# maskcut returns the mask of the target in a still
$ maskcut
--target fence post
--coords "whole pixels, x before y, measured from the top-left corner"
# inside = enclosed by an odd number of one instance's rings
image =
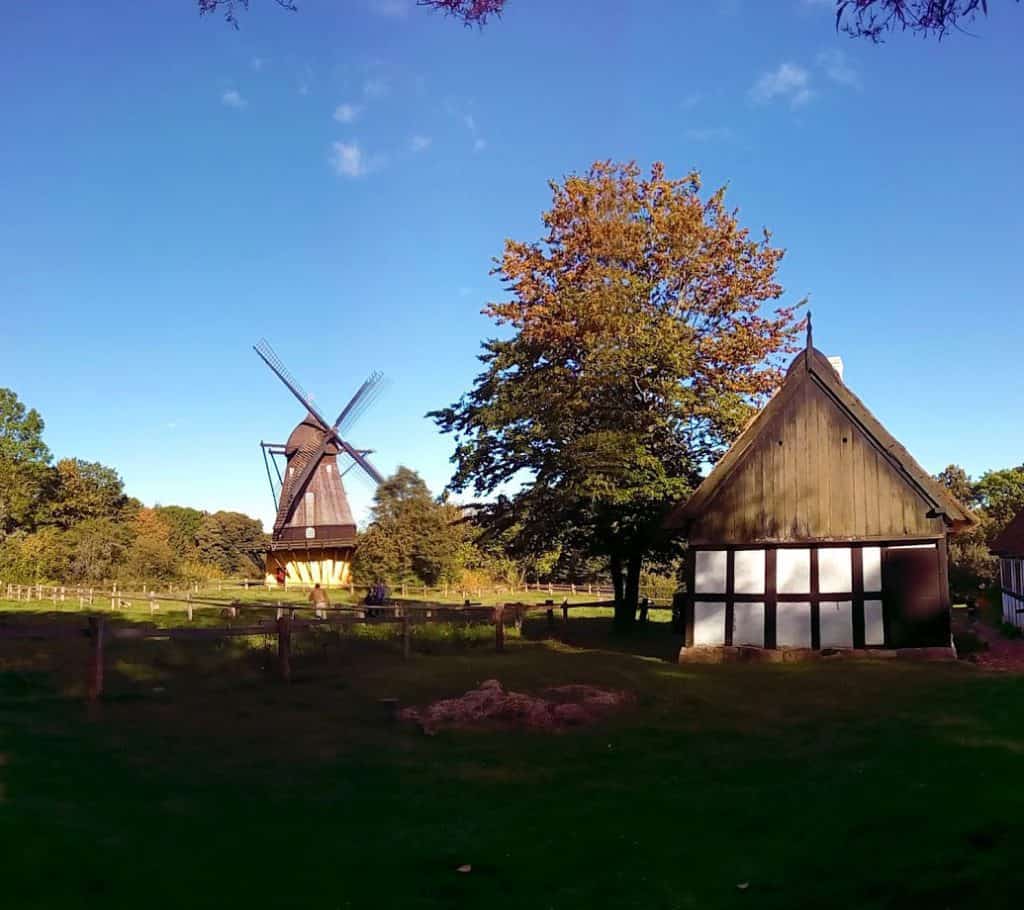
[[[411,634],[409,614],[407,610],[403,610],[402,621],[403,651],[403,659],[409,659],[411,651]]]
[[[158,608],[157,602],[154,596],[155,592],[151,590],[149,593],[149,600],[150,614],[153,615]]]
[[[91,702],[95,702],[102,695],[103,685],[103,651],[105,624],[103,617],[88,617],[88,634],[92,641],[91,656],[88,679],[88,697]]]
[[[278,669],[280,678],[285,682],[290,682],[290,651],[291,629],[291,616],[286,613],[277,619],[278,643]]]
[[[51,590],[52,602],[55,608],[57,603],[57,589],[54,585]]]
[[[548,585],[548,593],[551,594],[553,593],[553,586],[551,582],[549,582]]]
[[[499,604],[494,607],[495,640],[496,652],[504,652],[504,606]]]
[[[192,593],[190,590],[187,594],[187,618],[190,623],[193,619]]]

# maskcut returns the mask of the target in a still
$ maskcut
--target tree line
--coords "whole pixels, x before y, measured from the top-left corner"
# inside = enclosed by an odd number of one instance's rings
[[[252,573],[261,564],[267,538],[259,521],[238,512],[213,512],[177,505],[147,507],[124,492],[122,479],[114,468],[76,458],[54,460],[43,439],[44,421],[36,409],[28,409],[11,389],[0,389],[0,576],[13,583],[56,582],[91,583],[113,580],[165,582],[198,580]]]
[[[951,464],[935,476],[961,503],[971,508],[980,521],[975,527],[951,538],[949,545],[950,583],[954,598],[971,596],[979,590],[990,586],[996,582],[998,575],[997,559],[990,554],[989,547],[995,538],[1024,506],[1024,465],[988,471],[975,480],[959,465]]]

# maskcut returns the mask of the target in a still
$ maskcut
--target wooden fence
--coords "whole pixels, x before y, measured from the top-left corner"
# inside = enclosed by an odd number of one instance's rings
[[[97,701],[103,693],[106,644],[118,640],[206,641],[240,637],[273,636],[277,639],[276,675],[286,683],[291,680],[292,633],[321,629],[343,629],[358,624],[385,624],[399,626],[403,657],[407,659],[412,655],[412,626],[430,623],[492,624],[494,628],[496,652],[504,651],[505,627],[511,625],[520,631],[528,612],[545,611],[549,632],[556,626],[554,601],[537,604],[510,603],[487,607],[481,605],[405,604],[365,607],[319,607],[231,601],[187,601],[189,620],[196,606],[215,606],[236,616],[239,610],[276,609],[276,617],[246,624],[213,628],[189,627],[118,626],[109,623],[103,614],[87,614],[84,626],[58,622],[0,625],[0,640],[32,640],[87,639],[91,656],[87,664],[86,692],[90,701]],[[562,621],[567,624],[571,608],[613,606],[607,601],[570,604],[564,599],[561,605]],[[312,619],[301,619],[295,615],[302,611],[313,613]]]
[[[461,600],[485,597],[513,597],[517,594],[540,593],[609,598],[615,596],[611,585],[591,583],[526,582],[518,585],[465,586],[444,584],[435,586],[407,583],[394,586],[391,590],[394,596],[449,599],[455,597]],[[63,601],[69,591],[76,597],[96,591],[132,590],[114,582],[103,582],[90,586],[61,583],[10,584],[0,582],[6,588],[8,599],[51,599],[55,596]],[[262,588],[269,591],[282,590],[278,585],[255,579],[224,579],[206,583],[192,582],[185,584],[151,583],[138,583],[135,589],[151,592],[156,596],[191,593],[196,594],[212,591],[223,593],[238,589]],[[654,599],[663,590],[653,585],[642,585],[640,595]],[[370,585],[349,583],[341,588],[352,593],[369,591]],[[308,585],[285,584],[284,590],[308,590]],[[21,593],[18,597],[12,595],[15,590]]]

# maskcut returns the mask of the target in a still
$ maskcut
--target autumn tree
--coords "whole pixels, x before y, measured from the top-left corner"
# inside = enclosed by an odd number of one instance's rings
[[[923,36],[933,36],[941,39],[953,30],[962,31],[976,19],[979,14],[988,15],[988,0],[835,0],[836,28],[854,37],[863,37],[877,43],[882,41],[886,34],[896,31],[908,31]]]
[[[644,561],[672,562],[678,546],[660,531],[665,509],[694,489],[703,466],[714,461],[781,378],[776,355],[790,347],[798,328],[794,306],[765,307],[783,295],[775,273],[783,251],[771,245],[768,231],[755,240],[726,206],[724,188],[702,198],[699,174],[669,180],[659,162],[646,178],[635,163],[596,162],[586,173],[551,183],[552,208],[542,216],[546,231],[540,242],[508,241],[494,271],[503,280],[509,296],[484,308],[505,336],[483,342],[483,369],[472,390],[452,405],[431,414],[443,432],[456,436],[452,489],[489,496],[510,483],[520,487],[492,516],[515,528],[520,546],[540,552],[561,545],[603,556],[615,582],[618,624],[632,622]]]

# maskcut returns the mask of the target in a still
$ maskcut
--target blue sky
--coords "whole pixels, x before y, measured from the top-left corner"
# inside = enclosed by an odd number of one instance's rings
[[[370,369],[383,369],[391,384],[377,406],[352,429],[353,443],[374,447],[383,472],[407,463],[439,491],[449,477],[451,443],[423,415],[456,399],[476,375],[479,341],[493,331],[479,309],[501,292],[487,273],[505,238],[535,239],[550,196],[546,182],[605,158],[665,161],[672,176],[700,169],[709,188],[725,183],[745,225],[769,228],[788,253],[780,273],[790,301],[810,295],[818,347],[844,356],[847,382],[930,472],[957,461],[973,473],[1024,462],[1021,353],[1024,115],[1019,75],[1024,10],[1002,2],[973,31],[938,43],[897,35],[879,47],[835,34],[828,3],[815,0],[672,2],[509,0],[506,16],[482,31],[469,30],[401,0],[303,0],[296,15],[256,0],[236,32],[216,19],[199,20],[193,0],[140,3],[43,0],[6,10],[0,41],[0,303],[3,315],[0,380],[43,414],[52,451],[114,465],[141,500],[272,514],[258,441],[284,439],[300,411],[250,349],[264,335],[326,411],[336,412]],[[372,490],[358,481],[350,492],[359,513]]]

